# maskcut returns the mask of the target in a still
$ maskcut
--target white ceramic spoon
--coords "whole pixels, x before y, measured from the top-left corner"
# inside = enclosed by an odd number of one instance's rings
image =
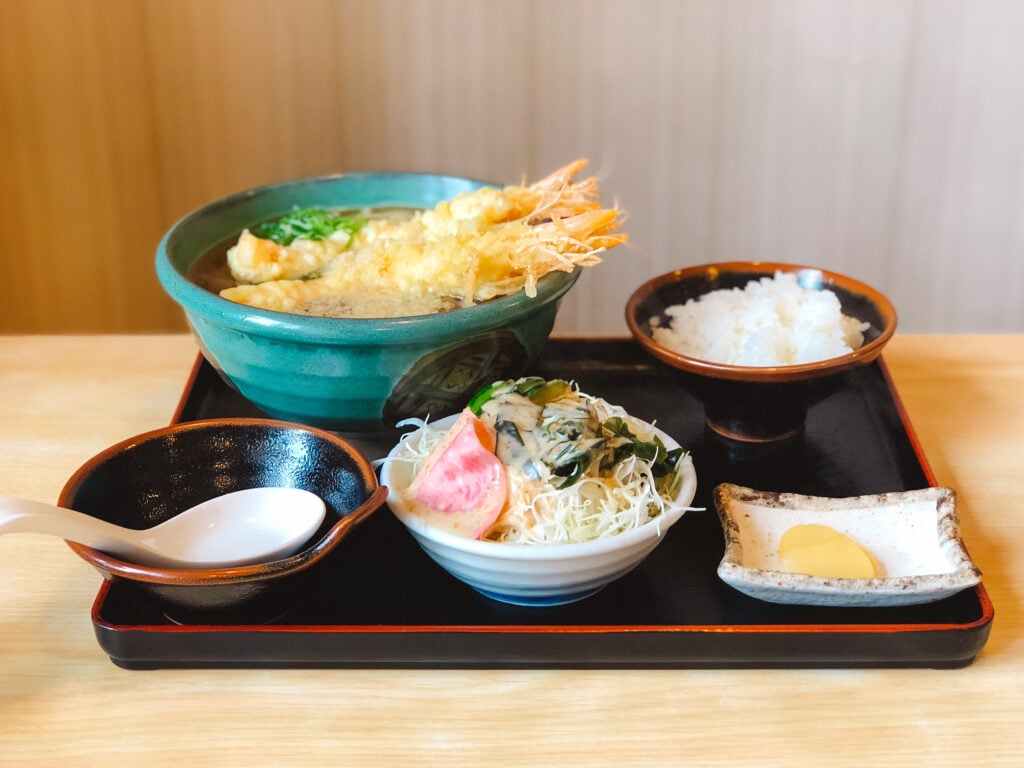
[[[142,530],[125,528],[70,509],[40,502],[11,498],[0,498],[0,533],[27,532],[56,535],[136,564],[180,568],[213,568],[272,561],[292,554],[315,533],[326,515],[325,504],[319,496],[301,489],[266,487],[242,490],[216,497],[188,509],[158,525]]]

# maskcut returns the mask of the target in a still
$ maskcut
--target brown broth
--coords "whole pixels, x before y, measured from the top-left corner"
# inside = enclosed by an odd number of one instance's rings
[[[237,236],[221,242],[209,249],[198,258],[188,270],[187,279],[202,288],[215,294],[219,294],[224,289],[236,286],[237,282],[231,274],[227,261],[227,252],[238,240]]]

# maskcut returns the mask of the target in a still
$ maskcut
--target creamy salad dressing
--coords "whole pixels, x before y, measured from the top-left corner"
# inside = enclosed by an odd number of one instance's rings
[[[542,406],[512,391],[482,405],[482,417],[493,425],[498,435],[497,456],[508,466],[519,470],[531,478],[548,480],[552,475],[551,467],[557,467],[576,456],[582,455],[603,442],[596,434],[601,425],[595,415],[589,412],[584,403],[573,400],[557,400]]]
[[[490,540],[519,543],[562,543],[590,540],[623,532],[657,518],[670,506],[678,490],[678,461],[687,460],[682,449],[668,451],[649,425],[630,416],[622,408],[578,391],[566,381],[530,378],[496,383],[471,407],[497,434],[495,453],[508,470],[510,502],[486,537]]]

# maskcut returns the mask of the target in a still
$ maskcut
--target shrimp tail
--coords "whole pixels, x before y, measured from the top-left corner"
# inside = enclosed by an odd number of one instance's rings
[[[570,183],[572,179],[588,162],[586,159],[578,159],[571,162],[530,185],[530,189],[538,192],[555,191],[562,189]]]
[[[550,246],[559,242],[563,247],[557,249],[563,253],[584,252],[603,250],[628,242],[628,235],[617,232],[623,221],[618,211],[613,209],[596,209],[561,218],[553,218],[548,222],[536,225],[532,230],[538,240]]]

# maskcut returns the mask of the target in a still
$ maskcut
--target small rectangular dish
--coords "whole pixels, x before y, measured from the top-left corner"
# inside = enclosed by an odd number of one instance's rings
[[[981,573],[964,548],[959,529],[955,491],[941,487],[840,498],[762,491],[723,482],[714,489],[714,503],[723,528],[726,549],[717,571],[720,578],[738,591],[761,600],[784,604],[845,607],[905,606],[937,601],[980,583]],[[796,525],[825,525],[859,544],[877,564],[876,578],[834,578],[787,571],[783,566],[779,550],[783,534]]]

